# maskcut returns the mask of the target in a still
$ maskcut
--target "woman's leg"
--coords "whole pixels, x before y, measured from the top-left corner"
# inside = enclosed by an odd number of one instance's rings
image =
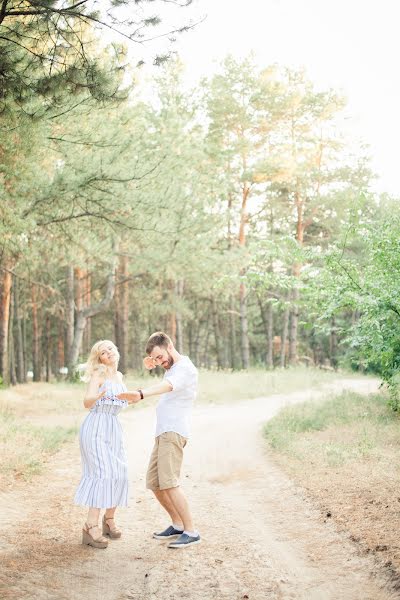
[[[120,529],[116,526],[114,518],[116,507],[107,508],[104,515],[103,522],[103,534],[108,535],[113,539],[120,538],[122,533]]]
[[[112,507],[114,508],[107,508],[105,512],[105,518],[108,519],[112,519],[114,518],[115,510],[116,512],[116,507]]]
[[[100,509],[91,507],[88,512],[87,520],[83,528],[82,537],[82,544],[92,546],[96,548],[107,548],[108,540],[104,538],[98,525]]]
[[[89,509],[86,524],[92,527],[94,526],[98,526],[98,525],[100,510],[99,508],[95,508],[91,507]]]

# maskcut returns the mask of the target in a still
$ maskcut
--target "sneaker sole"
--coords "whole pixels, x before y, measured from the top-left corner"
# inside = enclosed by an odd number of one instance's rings
[[[179,549],[185,548],[201,543],[201,539],[196,541],[185,544],[173,545],[169,544],[168,547],[168,548]]]
[[[159,540],[171,540],[179,537],[182,534],[175,534],[168,536],[162,536],[155,534],[153,534],[152,538]]]

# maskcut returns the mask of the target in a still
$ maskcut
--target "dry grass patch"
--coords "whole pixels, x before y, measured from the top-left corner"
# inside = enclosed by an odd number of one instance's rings
[[[198,403],[222,403],[268,396],[279,393],[289,393],[310,388],[317,390],[320,386],[338,379],[341,375],[337,373],[313,368],[298,367],[287,369],[278,369],[271,371],[253,368],[247,371],[215,370],[199,369],[199,378]],[[131,372],[126,378],[128,389],[135,389],[142,386],[148,386],[161,379],[163,375],[153,376],[146,373],[138,376]],[[154,403],[154,399],[150,399],[145,405]],[[353,376],[346,374],[346,378]]]
[[[268,396],[281,393],[289,393],[311,388],[316,389],[339,378],[340,374],[313,368],[301,367],[287,369],[277,369],[269,372],[263,369],[252,369],[248,371],[219,371],[201,370],[199,376],[199,394],[198,401],[204,403],[220,403]]]
[[[4,489],[11,485],[14,479],[22,479],[28,481],[36,474],[40,473],[47,458],[59,450],[62,444],[75,437],[77,429],[73,427],[40,427],[34,426],[14,416],[11,411],[3,408],[0,412],[0,453],[1,457],[0,464],[0,490]]]
[[[57,451],[63,443],[75,437],[80,423],[88,412],[83,406],[85,384],[63,382],[51,383],[42,382],[26,384],[0,390],[0,449],[2,458],[0,460],[0,489],[10,485],[13,479],[29,479],[41,470],[48,456]],[[300,367],[295,369],[270,371],[258,369],[234,372],[200,370],[199,381],[199,402],[210,403],[229,402],[279,393],[287,393],[309,388],[315,389],[338,378],[337,374],[310,368]],[[135,389],[148,386],[159,380],[163,375],[153,376],[147,373],[129,373],[125,379],[128,389]],[[157,398],[151,398],[136,406],[135,410],[157,403]]]
[[[339,527],[348,533],[350,537],[364,552],[375,554],[377,560],[395,573],[400,575],[400,544],[397,539],[400,528],[400,453],[399,416],[388,408],[386,395],[382,394],[364,396],[351,392],[346,392],[338,396],[322,401],[315,401],[292,407],[288,407],[266,424],[264,434],[271,447],[275,449],[278,463],[301,485],[305,488],[319,505],[323,520],[333,518]]]

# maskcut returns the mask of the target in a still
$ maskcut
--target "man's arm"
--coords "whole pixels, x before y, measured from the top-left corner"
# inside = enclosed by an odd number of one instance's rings
[[[172,391],[173,387],[169,381],[163,381],[146,388],[141,390],[143,398],[141,396],[140,391],[123,392],[116,396],[121,400],[126,400],[130,404],[139,402],[140,400],[154,395],[158,395]]]

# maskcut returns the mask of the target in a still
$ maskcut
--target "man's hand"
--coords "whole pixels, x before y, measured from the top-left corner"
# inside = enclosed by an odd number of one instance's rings
[[[141,398],[139,393],[138,391],[134,391],[132,392],[125,392],[121,393],[116,396],[119,400],[124,400],[128,402],[128,404],[131,404],[139,402]]]
[[[146,369],[149,370],[156,368],[156,360],[149,356],[146,356],[143,360],[143,364]]]

